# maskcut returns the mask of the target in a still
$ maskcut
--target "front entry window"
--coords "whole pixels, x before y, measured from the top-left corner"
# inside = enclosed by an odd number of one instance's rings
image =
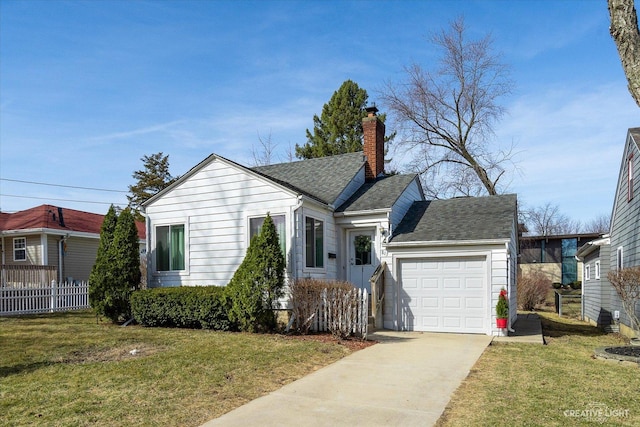
[[[355,265],[371,265],[372,253],[371,237],[368,235],[359,235],[355,237],[354,244],[355,253],[354,255]]]

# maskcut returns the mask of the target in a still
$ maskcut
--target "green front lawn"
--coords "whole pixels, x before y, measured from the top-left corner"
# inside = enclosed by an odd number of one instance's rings
[[[196,426],[307,374],[348,354],[350,350],[338,343],[293,339],[282,336],[176,329],[144,328],[136,326],[122,327],[96,321],[96,317],[88,311],[17,318],[0,318],[0,412],[3,425],[59,425]]]
[[[502,425],[535,426],[592,425],[597,424],[635,426],[640,425],[640,369],[637,365],[619,364],[593,358],[594,348],[611,345],[625,345],[625,340],[621,336],[603,334],[595,328],[575,319],[559,318],[555,313],[541,312],[546,345],[506,343],[493,343],[483,354],[466,379],[456,392],[437,426],[494,426]]]

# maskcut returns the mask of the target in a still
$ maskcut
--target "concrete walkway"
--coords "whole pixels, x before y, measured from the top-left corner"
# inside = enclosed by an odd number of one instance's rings
[[[544,344],[540,316],[536,313],[520,313],[517,318],[512,328],[516,332],[509,332],[507,337],[494,337],[494,341],[499,342],[512,342],[525,343]]]
[[[378,344],[356,352],[276,391],[255,400],[203,425],[207,427],[220,426],[271,426],[294,425],[317,426],[432,426],[439,418],[453,393],[468,374],[471,368],[492,340],[491,336],[458,334],[380,331],[370,335],[371,339],[378,340]]]

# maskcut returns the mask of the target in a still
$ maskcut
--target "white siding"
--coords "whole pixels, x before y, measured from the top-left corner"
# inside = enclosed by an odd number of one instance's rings
[[[171,286],[226,285],[243,259],[248,245],[248,217],[261,216],[268,212],[273,215],[285,215],[287,226],[287,251],[292,250],[292,237],[290,233],[293,210],[297,203],[296,195],[229,162],[215,158],[173,189],[151,203],[146,210],[150,227],[149,264],[149,286]],[[185,224],[185,271],[156,272],[155,253],[155,226]]]

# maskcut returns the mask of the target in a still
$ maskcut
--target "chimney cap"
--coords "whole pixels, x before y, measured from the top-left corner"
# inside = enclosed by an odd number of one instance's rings
[[[367,107],[365,109],[369,117],[375,116],[378,111],[379,111],[375,105],[375,103],[373,106]]]

